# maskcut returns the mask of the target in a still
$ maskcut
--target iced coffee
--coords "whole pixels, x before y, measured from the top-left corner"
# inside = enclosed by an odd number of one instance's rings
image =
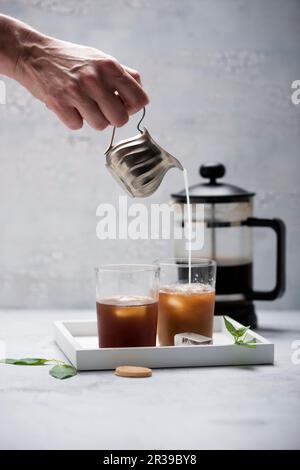
[[[179,285],[162,286],[160,290],[159,297],[158,337],[160,345],[167,346],[174,345],[174,336],[179,333],[188,332],[197,333],[212,338],[215,295],[215,291],[209,286],[201,284],[177,284]]]
[[[121,296],[104,299],[97,302],[97,317],[98,327],[99,347],[104,348],[139,347],[154,346],[156,345],[157,316],[158,304],[148,297],[131,296]]]
[[[177,258],[173,258],[159,261],[161,281],[161,285],[159,293],[158,332],[158,337],[160,345],[165,346],[170,346],[174,345],[174,335],[181,333],[194,333],[211,338],[213,334],[213,327],[215,296],[216,264],[213,260],[203,259],[198,259],[186,260]]]
[[[159,268],[157,265],[139,264],[124,264],[122,265],[103,265],[96,269],[96,305],[99,348],[150,347],[156,345],[158,306],[159,278]]]

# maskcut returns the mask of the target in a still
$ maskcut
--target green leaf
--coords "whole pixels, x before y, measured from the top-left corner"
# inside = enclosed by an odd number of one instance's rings
[[[235,337],[237,336],[236,332],[238,331],[228,319],[224,316],[223,317],[225,324],[226,328],[231,335]]]
[[[38,366],[45,365],[48,361],[47,359],[39,358],[30,358],[12,359],[8,358],[6,359],[1,359],[0,362],[1,363],[16,365],[29,366]]]
[[[235,328],[233,324],[224,316],[223,317],[226,328],[230,334],[234,337],[236,346],[237,345],[242,346],[250,348],[256,348],[256,338],[251,338],[248,342],[247,339],[249,336],[248,337],[247,333],[250,327],[248,325],[247,327]],[[246,335],[246,337],[242,337]]]
[[[7,358],[3,359],[0,359],[0,363],[6,364],[26,366],[38,366],[51,364],[56,363],[56,365],[50,369],[49,374],[55,378],[60,379],[65,379],[73,376],[77,374],[77,369],[70,365],[66,364],[61,361],[56,359],[34,358],[24,358],[18,359]]]
[[[239,338],[245,335],[245,334],[249,329],[250,328],[248,325],[247,327],[243,327],[238,329],[236,329],[235,335]]]
[[[58,364],[60,365],[56,365],[50,369],[49,374],[53,377],[61,380],[75,376],[77,374],[77,370],[73,366],[66,364]]]
[[[238,344],[237,345],[249,348],[254,348],[252,349],[256,348],[256,339],[254,338],[249,341],[238,341],[234,344]]]

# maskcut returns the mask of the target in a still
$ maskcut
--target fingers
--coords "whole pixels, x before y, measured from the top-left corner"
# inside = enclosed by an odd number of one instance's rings
[[[120,127],[127,123],[129,118],[128,112],[124,103],[120,98],[120,96],[117,96],[112,89],[111,90],[99,75],[90,74],[85,76],[84,83],[85,83],[84,88],[85,94],[92,100],[96,103],[98,108],[108,123],[116,127]]]
[[[92,97],[97,101],[98,105],[106,118],[114,126],[119,127],[125,124],[128,120],[128,116],[138,111],[150,102],[147,95],[139,83],[140,79],[139,73],[133,69],[129,69],[125,68],[112,57],[107,57],[96,63],[97,76],[92,91]]]
[[[149,103],[149,99],[146,93],[142,87],[132,75],[124,69],[124,73],[114,82],[116,89],[118,92],[127,109],[129,115],[133,114],[137,112]],[[138,79],[139,77],[137,74],[136,76]]]
[[[100,90],[100,87],[98,90],[94,90],[94,98],[98,104],[107,120],[111,123],[110,124],[116,127],[121,127],[128,122],[129,116],[124,104],[120,98],[120,97],[111,92],[104,89]]]
[[[83,127],[83,121],[82,117],[77,110],[73,107],[64,105],[56,106],[52,105],[52,106],[47,105],[47,107],[53,111],[57,116],[68,128],[72,130],[77,130]]]
[[[141,85],[142,85],[141,79],[140,75],[138,71],[127,66],[122,65],[125,70]]]
[[[99,108],[96,102],[92,100],[89,96],[82,96],[80,100],[76,103],[76,107],[83,119],[93,128],[97,130],[103,130],[109,125],[109,121],[105,117]]]
[[[140,110],[149,103],[149,99],[141,84],[139,73],[135,70],[130,68],[121,66],[114,58],[106,57],[94,60],[91,60],[89,64],[75,69],[60,88],[55,90],[55,94],[48,95],[47,102],[47,106],[54,111],[61,121],[65,123],[70,129],[78,129],[82,127],[84,119],[92,128],[99,130],[103,130],[110,124],[116,127],[120,127],[127,123],[130,115]]]

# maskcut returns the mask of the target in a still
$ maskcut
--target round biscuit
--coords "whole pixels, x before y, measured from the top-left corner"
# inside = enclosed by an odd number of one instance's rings
[[[125,366],[120,366],[115,369],[115,375],[123,377],[139,378],[150,377],[152,376],[152,370],[148,368],[144,367],[133,366],[129,366],[123,365]]]

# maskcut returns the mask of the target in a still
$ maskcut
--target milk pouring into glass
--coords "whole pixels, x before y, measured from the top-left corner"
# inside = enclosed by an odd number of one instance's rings
[[[186,196],[188,217],[187,225],[188,231],[187,229],[188,235],[187,234],[188,241],[188,281],[190,285],[191,283],[191,262],[192,240],[192,217],[189,192],[188,176],[187,171],[185,168],[183,169],[184,183]]]
[[[183,171],[187,210],[187,221],[185,225],[184,235],[187,239],[188,253],[188,263],[184,260],[173,260],[164,267],[163,271],[168,272],[171,265],[171,274],[165,277],[166,283],[161,285],[159,295],[158,330],[160,345],[174,345],[174,336],[179,333],[189,332],[212,336],[214,306],[215,262],[205,260],[196,260],[195,269],[192,263],[192,218],[187,171],[177,159],[157,144],[146,129],[141,130],[140,126],[145,114],[145,109],[143,115],[137,127],[139,134],[133,137],[114,144],[115,128],[113,132],[110,144],[105,153],[106,157],[106,166],[125,191],[132,197],[147,197],[154,193],[161,183],[164,176],[169,169],[174,167]],[[107,343],[101,333],[101,326],[108,325],[112,312],[120,312],[120,306],[117,298],[115,305],[113,298],[104,301],[97,297],[98,319],[100,346]],[[124,323],[124,317],[138,308],[137,301],[138,297],[134,297],[135,301],[134,306],[127,302],[126,309],[122,308],[122,315],[115,315],[114,322],[109,323],[119,330],[121,319]],[[137,342],[127,338],[126,346],[136,346]],[[187,267],[187,273],[183,278],[182,273]],[[123,338],[119,338],[119,344],[124,344]],[[136,320],[132,317],[132,325],[135,326]],[[153,314],[149,310],[149,322]]]
[[[126,139],[114,144],[115,128],[113,130],[111,140],[109,146],[105,152],[106,158],[106,166],[113,176],[127,193],[132,197],[147,197],[151,195],[156,191],[167,171],[172,168],[177,168],[183,171],[184,184],[186,193],[187,211],[187,229],[188,247],[189,277],[189,282],[191,282],[191,257],[192,221],[187,170],[183,167],[179,161],[155,142],[146,128],[142,130],[140,126],[145,116],[145,107],[142,116],[138,123],[137,128],[139,134],[131,138]]]

